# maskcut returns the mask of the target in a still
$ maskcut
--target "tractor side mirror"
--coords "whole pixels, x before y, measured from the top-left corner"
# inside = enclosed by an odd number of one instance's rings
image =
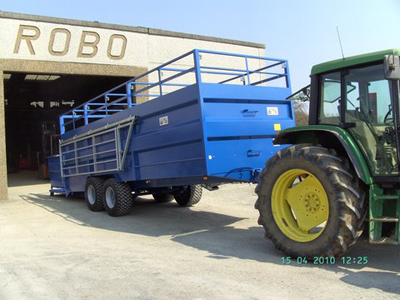
[[[392,54],[388,55],[385,55],[384,60],[384,70],[385,78],[389,80],[400,80],[400,60],[399,56]]]

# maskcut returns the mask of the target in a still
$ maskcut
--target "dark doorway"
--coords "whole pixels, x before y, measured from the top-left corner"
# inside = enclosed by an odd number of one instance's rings
[[[24,170],[37,171],[38,177],[46,177],[42,168],[46,156],[58,154],[58,142],[60,130],[59,125],[59,115],[84,102],[124,82],[130,78],[124,77],[92,76],[80,75],[33,74],[21,73],[4,73],[5,115],[6,133],[7,167],[8,173],[14,173]]]

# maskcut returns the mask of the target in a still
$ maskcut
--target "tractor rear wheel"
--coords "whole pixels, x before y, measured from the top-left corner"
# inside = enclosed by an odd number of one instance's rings
[[[356,174],[349,166],[347,159],[339,158],[334,150],[321,147],[300,144],[289,147],[279,151],[269,160],[260,175],[260,182],[256,189],[258,197],[255,207],[259,210],[260,216],[258,222],[264,227],[266,237],[271,239],[278,250],[282,250],[288,255],[296,257],[301,256],[310,259],[319,256],[338,256],[344,254],[356,241],[362,232],[363,222],[367,212],[365,200],[365,193]]]

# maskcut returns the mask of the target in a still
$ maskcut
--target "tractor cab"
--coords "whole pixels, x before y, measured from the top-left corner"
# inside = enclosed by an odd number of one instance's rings
[[[386,79],[384,72],[383,61],[369,65],[357,66],[327,73],[318,76],[319,97],[316,102],[318,114],[315,122],[319,124],[335,125],[347,129],[354,139],[365,157],[373,176],[398,175],[399,171],[397,151],[397,138],[395,122],[395,117],[398,121],[398,110],[394,113],[394,107],[398,107],[398,82]]]
[[[399,110],[399,90],[400,68],[398,64],[400,51],[390,50],[366,55],[362,55],[320,64],[313,67],[311,77],[311,85],[300,91],[297,98],[304,99],[305,95],[310,101],[310,125],[332,125],[342,128],[350,133],[364,157],[371,175],[379,181],[391,181],[398,182],[399,174],[398,142]]]

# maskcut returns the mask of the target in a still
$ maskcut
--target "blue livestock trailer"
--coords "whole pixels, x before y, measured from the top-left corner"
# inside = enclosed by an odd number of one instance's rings
[[[114,217],[129,213],[134,198],[139,195],[152,194],[157,202],[166,202],[175,199],[182,206],[193,205],[200,200],[202,186],[211,189],[221,183],[242,182],[257,182],[259,173],[265,163],[280,147],[271,143],[279,131],[294,125],[294,114],[292,102],[286,99],[291,93],[288,64],[286,60],[201,50],[194,50],[122,84],[60,116],[61,137],[60,142],[60,156],[50,157],[52,169],[50,174],[58,177],[51,181],[57,183],[52,187],[64,190],[67,196],[71,193],[84,192],[87,205],[92,211],[105,210]]]

